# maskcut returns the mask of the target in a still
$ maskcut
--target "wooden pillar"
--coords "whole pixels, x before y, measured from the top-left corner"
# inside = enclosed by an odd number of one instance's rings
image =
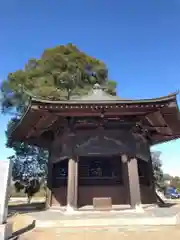
[[[53,168],[52,157],[52,152],[53,151],[49,150],[49,155],[47,167],[48,167],[47,181],[46,196],[46,209],[50,208],[52,203],[52,174],[53,176],[52,172]]]
[[[129,182],[128,172],[127,161],[128,159],[126,155],[122,155],[121,157],[122,165],[122,171],[123,179],[123,183],[125,190],[125,200],[124,204],[130,204],[130,197]]]
[[[78,206],[78,169],[79,159],[77,156],[75,163],[75,175],[74,190],[75,191],[74,198],[74,206],[77,210]]]
[[[130,203],[133,208],[140,205],[141,203],[141,197],[140,186],[139,179],[138,168],[137,159],[135,158],[133,158],[127,163],[128,167],[129,182],[130,196]]]
[[[130,201],[129,201],[132,208],[135,208],[141,205],[141,196],[139,179],[138,168],[137,159],[135,158],[127,159],[129,158],[125,155],[122,156],[122,161],[124,165],[124,174],[126,174],[126,178],[125,178],[127,182],[128,186],[129,194]]]
[[[67,210],[69,211],[73,211],[76,207],[77,209],[78,187],[78,163],[77,159],[72,159],[71,157],[68,162],[68,175],[67,192]]]

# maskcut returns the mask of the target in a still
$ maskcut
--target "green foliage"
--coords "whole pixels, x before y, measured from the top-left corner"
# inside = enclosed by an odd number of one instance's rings
[[[15,188],[14,183],[11,187],[10,194],[12,198],[16,198],[15,197],[19,198],[23,197],[27,197],[27,195],[24,190],[24,188],[21,190],[17,192],[17,190]],[[45,190],[43,186],[41,184],[41,186],[40,190],[36,193],[35,193],[33,197],[45,197],[46,193],[45,195]]]
[[[40,191],[40,189],[41,185],[39,180],[37,179],[31,179],[25,187],[25,193],[27,194],[29,202],[30,204],[31,199],[36,193]]]
[[[176,176],[175,177],[171,177],[170,180],[170,184],[171,186],[176,188],[176,190],[177,188],[179,192],[180,188],[180,177]]]
[[[168,174],[164,173],[166,174],[163,175],[164,181],[170,181],[172,178],[172,176]]]
[[[16,192],[19,192],[24,189],[24,186],[21,181],[16,181],[14,184],[14,185]]]
[[[41,179],[42,183],[47,173],[47,167],[48,151],[40,148],[34,147],[31,146],[24,143],[17,143],[13,145],[13,149],[15,150],[15,155],[11,156],[10,159],[14,162],[12,172],[14,182],[15,181],[21,180],[26,183],[28,182],[30,178],[36,178]]]
[[[101,61],[87,55],[72,44],[68,44],[64,46],[58,46],[44,51],[40,59],[30,59],[23,69],[9,74],[6,80],[2,82],[1,90],[3,99],[2,106],[4,111],[15,108],[19,112],[23,111],[28,102],[28,94],[41,98],[52,99],[69,99],[73,95],[81,95],[88,91],[90,87],[96,83],[103,85],[106,85],[110,93],[115,94],[116,82],[108,80],[108,71],[106,65]]]
[[[153,171],[154,175],[155,183],[162,187],[164,186],[164,181],[162,167],[162,163],[160,158],[161,152],[155,151],[150,153],[152,154],[151,155],[153,167]]]
[[[161,152],[159,152],[155,151],[157,152],[152,152],[151,155],[153,164],[153,168],[155,181],[157,185],[158,186],[162,189],[166,189],[167,186],[166,181],[170,181],[169,182],[168,186],[169,185],[176,188],[180,193],[180,177],[176,176],[174,177],[169,174],[163,173],[162,168],[162,163],[160,158]]]
[[[13,116],[7,127],[7,138],[9,137],[12,126],[17,123],[17,122],[27,107],[29,100],[29,96],[54,100],[69,99],[74,95],[79,95],[86,94],[95,83],[98,83],[105,87],[107,92],[114,95],[116,94],[116,82],[108,79],[108,70],[105,64],[101,61],[82,52],[74,44],[69,44],[62,46],[58,46],[54,48],[47,49],[44,51],[39,59],[31,59],[25,64],[24,68],[8,74],[7,79],[3,81],[1,86],[2,106],[3,113],[11,113]],[[24,143],[13,143],[13,148],[15,152],[15,155],[10,157],[14,162],[13,173],[13,178],[15,181],[19,180],[27,183],[29,178],[33,178],[44,179],[47,173],[46,162],[47,164],[48,153],[42,149],[30,146]]]
[[[30,203],[31,198],[37,193],[39,192],[41,188],[41,184],[39,180],[40,179],[34,178],[32,179],[28,179],[30,180],[25,182],[21,180],[16,181],[14,184],[14,188],[17,193],[19,193],[23,191],[27,196]]]

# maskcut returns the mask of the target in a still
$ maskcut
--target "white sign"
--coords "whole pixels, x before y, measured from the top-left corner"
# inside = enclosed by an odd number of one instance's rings
[[[0,160],[0,224],[6,223],[8,211],[8,205],[10,186],[11,182],[12,170],[12,161],[8,160]]]

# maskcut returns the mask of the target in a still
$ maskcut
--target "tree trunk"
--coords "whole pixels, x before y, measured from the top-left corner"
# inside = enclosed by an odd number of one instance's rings
[[[32,196],[29,196],[28,194],[28,204],[31,204]]]

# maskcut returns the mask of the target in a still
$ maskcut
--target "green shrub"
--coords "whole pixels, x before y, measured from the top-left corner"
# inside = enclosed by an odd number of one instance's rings
[[[24,193],[24,189],[19,191],[20,192],[17,192],[14,186],[15,185],[11,185],[10,192],[11,197],[15,197],[13,198],[17,197],[21,198],[22,197],[27,197],[27,194]],[[33,196],[38,197],[45,197],[45,190],[42,186],[39,191],[40,192],[38,192]]]

